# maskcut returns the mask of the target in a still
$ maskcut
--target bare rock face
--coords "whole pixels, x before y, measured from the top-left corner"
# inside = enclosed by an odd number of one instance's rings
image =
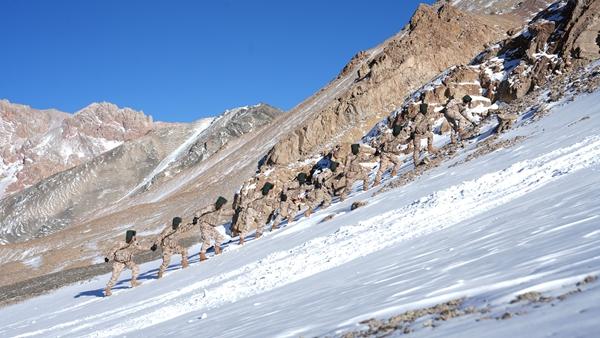
[[[98,138],[117,141],[125,141],[135,139],[149,132],[153,127],[153,122],[152,117],[129,108],[120,108],[110,103],[105,102],[101,103],[94,103],[79,111],[70,119],[66,120],[63,130],[63,137],[71,137],[78,133],[82,133],[88,135]]]
[[[119,145],[124,141],[136,139],[145,134],[153,128],[152,118],[129,108],[121,108],[109,103],[94,103],[72,115],[53,110],[37,110],[26,106],[13,104],[0,100],[1,130],[2,145],[0,151],[2,158],[3,173],[0,177],[0,198],[20,191],[54,174],[68,169],[85,162]]]
[[[459,9],[471,12],[489,14],[516,14],[524,18],[530,18],[533,14],[538,13],[541,9],[545,8],[553,2],[553,0],[470,0],[466,1],[462,0],[451,0],[450,2]],[[441,2],[447,2],[447,0],[442,0]]]
[[[355,69],[355,82],[345,91],[323,109],[316,112],[272,148],[267,157],[267,162],[276,165],[282,165],[317,154],[331,144],[325,144],[324,140],[333,140],[341,142],[357,139],[388,112],[399,106],[409,92],[416,89],[435,76],[452,65],[459,63],[466,63],[471,59],[488,43],[498,40],[504,36],[508,26],[505,21],[496,21],[492,18],[462,12],[449,5],[433,6],[421,5],[413,16],[408,26],[400,33],[380,46],[369,56],[365,53],[358,53],[343,70],[340,77],[350,73],[351,68]]]

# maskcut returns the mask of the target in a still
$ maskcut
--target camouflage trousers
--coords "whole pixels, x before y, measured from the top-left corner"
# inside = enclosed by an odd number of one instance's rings
[[[413,161],[415,166],[417,166],[420,162],[421,140],[424,138],[428,139],[427,140],[427,151],[431,153],[435,152],[435,148],[433,146],[433,133],[429,131],[423,134],[415,134],[413,137]]]
[[[461,114],[457,112],[453,113],[445,116],[447,120],[452,128],[451,135],[451,143],[455,144],[457,140],[457,136],[462,140],[465,136],[465,132],[467,128],[474,124]]]
[[[346,175],[346,181],[342,191],[340,195],[340,200],[346,200],[347,196],[351,191],[353,186],[355,182],[359,181],[363,181],[363,191],[367,191],[369,187],[369,172],[366,170],[362,170],[357,173],[351,173],[350,175]]]
[[[224,236],[219,233],[214,227],[207,224],[202,224],[200,227],[201,242],[202,242],[200,253],[206,253],[207,249],[211,246],[211,242],[214,241],[216,246],[220,246],[225,239]]]
[[[264,216],[253,208],[247,208],[245,212],[244,223],[245,223],[241,232],[240,237],[245,238],[252,229],[256,229],[256,237],[260,237],[264,233],[264,229],[266,221]]]
[[[162,247],[162,257],[163,261],[159,268],[159,279],[164,274],[170,263],[172,255],[180,254],[182,256],[181,263],[184,268],[188,266],[188,253],[187,248],[180,245],[174,246],[168,246]]]
[[[116,283],[121,273],[125,268],[130,268],[132,275],[131,280],[131,284],[134,288],[137,284],[137,278],[139,274],[139,268],[136,263],[132,261],[122,262],[118,262],[114,261],[113,266],[112,275],[106,287],[107,290],[110,290]]]
[[[282,204],[273,222],[273,228],[277,228],[284,219],[286,219],[289,225],[293,220],[296,215],[298,208],[296,204],[289,202],[291,203],[286,203]]]
[[[310,215],[314,210],[320,206],[326,208],[330,206],[332,202],[332,196],[327,190],[323,189],[317,189],[309,198],[307,201],[308,207],[308,214]]]
[[[398,156],[394,154],[383,152],[380,157],[380,165],[374,180],[374,185],[380,184],[383,175],[389,168],[389,167],[393,165],[393,168],[391,174],[392,177],[396,176],[402,164],[402,162]]]

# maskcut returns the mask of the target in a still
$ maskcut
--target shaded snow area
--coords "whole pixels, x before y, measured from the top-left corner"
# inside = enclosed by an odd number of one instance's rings
[[[510,302],[525,292],[536,291],[552,297],[573,291],[577,282],[600,273],[600,116],[598,112],[600,93],[596,92],[555,107],[550,115],[536,122],[522,120],[517,128],[500,136],[506,140],[525,135],[524,140],[511,148],[498,150],[466,162],[469,150],[402,187],[371,197],[374,190],[354,193],[352,198],[244,245],[227,244],[223,255],[198,263],[198,247],[192,248],[191,267],[182,271],[176,258],[163,280],[155,280],[159,261],[141,265],[141,287],[129,289],[129,273],[124,273],[111,298],[102,298],[102,289],[110,276],[106,275],[0,310],[0,336],[137,336],[286,337],[336,335],[365,328],[361,321],[372,318],[385,319],[408,310],[415,310],[463,297],[468,305],[486,310],[430,325],[415,322],[410,336],[506,337],[511,336],[544,337],[553,335],[563,337],[596,335],[600,313],[600,281],[581,284],[578,291],[560,299],[528,305],[522,302]],[[357,200],[368,201],[366,206],[350,212],[350,205]],[[332,220],[322,222],[323,217],[336,214]]]

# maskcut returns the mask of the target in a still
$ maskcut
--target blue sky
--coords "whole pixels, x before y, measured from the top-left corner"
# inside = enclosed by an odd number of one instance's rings
[[[0,0],[0,39],[4,47],[0,55],[0,97],[37,108],[53,108],[72,113],[93,102],[107,101],[141,110],[158,120],[187,122],[216,114],[233,107],[264,102],[288,110],[331,80],[357,51],[370,48],[399,31],[408,21],[420,1],[406,0],[376,0],[372,1],[324,0],[285,1],[281,0],[231,1],[74,1],[18,1]]]

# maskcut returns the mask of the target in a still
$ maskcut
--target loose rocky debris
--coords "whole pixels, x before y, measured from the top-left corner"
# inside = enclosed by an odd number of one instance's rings
[[[510,304],[513,304],[524,301],[526,302],[533,303],[541,302],[545,303],[550,302],[555,299],[553,297],[549,297],[543,296],[540,292],[532,291],[517,296],[516,298],[511,301],[510,300]]]
[[[583,286],[587,284],[593,283],[593,282],[597,281],[598,277],[596,276],[591,275],[589,276],[588,276],[583,280],[577,283],[576,286],[578,287]]]
[[[369,203],[365,201],[355,201],[357,202],[353,202],[351,206],[351,210],[354,210],[367,205]]]
[[[407,311],[401,314],[385,319],[372,318],[358,322],[368,328],[360,330],[347,332],[337,336],[343,338],[374,337],[383,337],[391,335],[409,334],[420,329],[427,328],[433,329],[454,318],[469,316],[474,316],[477,323],[483,320],[509,320],[517,316],[527,315],[528,310],[539,308],[542,304],[550,304],[555,307],[555,300],[562,301],[573,295],[583,292],[580,287],[597,281],[597,276],[589,276],[575,284],[576,288],[556,297],[533,291],[521,294],[507,304],[497,306],[493,308],[488,304],[466,306],[465,304],[478,302],[474,299],[460,298],[452,300],[429,307]],[[493,312],[499,312],[495,316]]]
[[[335,214],[331,214],[323,218],[320,222],[321,223],[327,222],[328,221],[334,218],[335,216]]]

